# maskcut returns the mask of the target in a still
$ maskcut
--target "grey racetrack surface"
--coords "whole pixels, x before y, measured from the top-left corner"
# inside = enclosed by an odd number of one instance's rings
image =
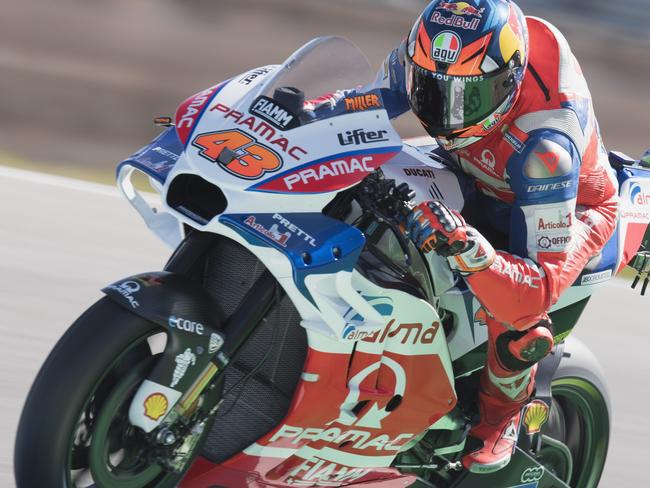
[[[56,341],[75,318],[100,296],[99,288],[132,273],[161,269],[169,252],[146,228],[124,200],[108,187],[80,184],[0,167],[0,408],[0,488],[13,487],[12,453],[16,426],[22,404],[37,370]],[[578,334],[592,349],[601,361],[610,385],[613,403],[614,427],[609,459],[601,486],[620,488],[647,485],[648,421],[647,350],[650,343],[650,296],[644,299],[630,289],[627,282],[615,281],[596,294],[578,327]],[[48,415],[47,405],[43,405],[42,415]]]

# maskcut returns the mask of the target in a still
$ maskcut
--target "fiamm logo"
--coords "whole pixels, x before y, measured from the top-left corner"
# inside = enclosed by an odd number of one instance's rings
[[[646,206],[650,205],[650,193],[645,193],[640,185],[635,183],[631,185],[630,197],[631,203],[635,205]]]

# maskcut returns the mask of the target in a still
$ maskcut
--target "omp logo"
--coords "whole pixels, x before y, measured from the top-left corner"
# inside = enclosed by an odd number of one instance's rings
[[[528,468],[522,473],[521,480],[522,483],[532,483],[538,481],[543,477],[544,473],[544,466],[538,466],[536,467],[532,467]]]
[[[636,184],[632,184],[630,194],[630,200],[632,204],[637,205],[645,206],[650,205],[650,193],[644,193],[640,185]]]

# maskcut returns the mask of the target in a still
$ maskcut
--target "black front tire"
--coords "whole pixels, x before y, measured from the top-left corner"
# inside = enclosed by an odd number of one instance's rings
[[[101,402],[108,398],[113,388],[117,387],[121,377],[129,371],[147,364],[151,365],[154,353],[149,345],[148,339],[164,331],[157,325],[149,322],[126,310],[105,297],[90,308],[74,323],[53,349],[38,373],[27,398],[18,427],[15,448],[14,463],[15,475],[18,488],[51,487],[71,488],[77,486],[73,478],[80,468],[88,467],[89,447],[79,446],[79,419],[89,411],[89,403],[96,409],[93,415],[98,415],[101,410]],[[167,484],[170,475],[163,472],[154,485]]]

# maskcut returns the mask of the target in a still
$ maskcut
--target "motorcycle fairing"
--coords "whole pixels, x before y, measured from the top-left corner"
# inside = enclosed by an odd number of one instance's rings
[[[183,487],[199,487],[201,479],[226,486],[340,486],[352,483],[373,486],[372,481],[413,482],[415,478],[388,467],[397,454],[454,407],[456,398],[451,380],[453,373],[447,350],[444,332],[434,308],[424,301],[397,290],[386,290],[369,284],[368,294],[381,294],[393,303],[392,316],[381,330],[356,342],[341,342],[308,329],[309,352],[288,416],[273,430],[241,453],[218,466],[196,465]]]
[[[271,246],[287,255],[292,265],[294,281],[301,292],[308,298],[313,301],[304,281],[310,275],[333,273],[340,271],[351,272],[365,243],[363,235],[359,230],[342,222],[319,213],[255,214],[245,214],[228,214],[220,216],[219,220],[234,229],[253,244]]]
[[[618,271],[628,264],[634,257],[638,251],[643,239],[650,220],[650,170],[637,166],[626,166],[618,170],[621,202],[619,214],[620,218],[619,223],[620,233]]]
[[[175,127],[169,127],[155,138],[152,142],[142,148],[118,165],[117,170],[118,178],[121,170],[125,166],[130,166],[138,169],[157,181],[162,185],[184,149]]]

